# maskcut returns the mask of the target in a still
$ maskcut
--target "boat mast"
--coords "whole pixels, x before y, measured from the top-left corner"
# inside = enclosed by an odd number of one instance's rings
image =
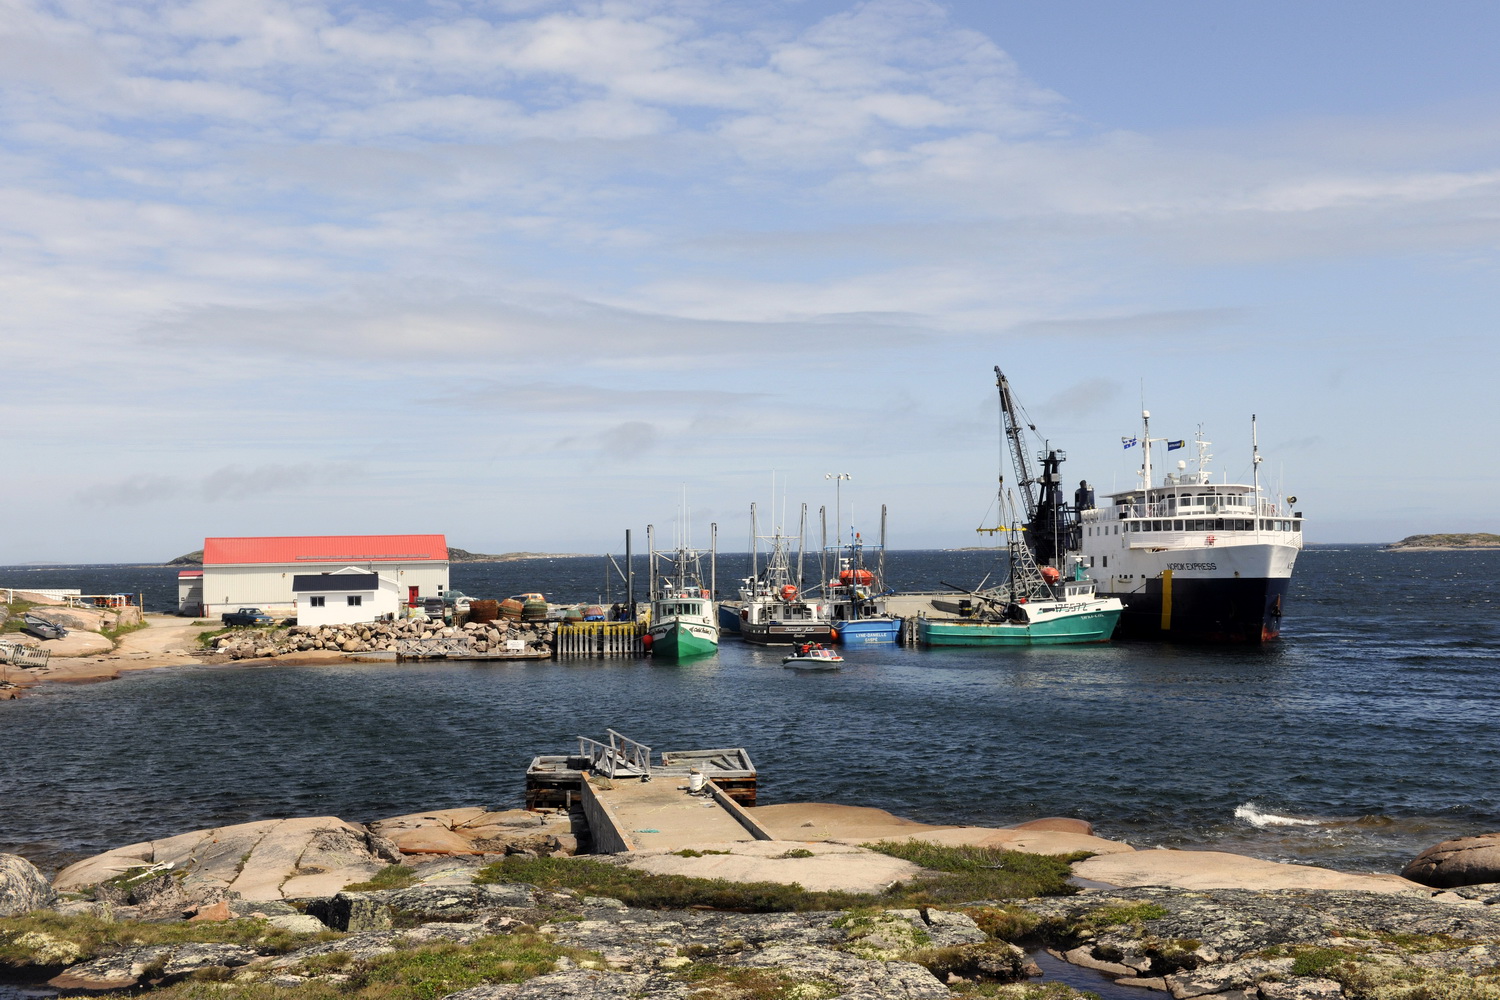
[[[710,573],[710,590],[711,600],[717,598],[716,568],[717,538],[717,522],[711,522],[711,550]],[[708,610],[713,614],[713,607]]]
[[[1256,415],[1252,413],[1252,462],[1254,497],[1257,520],[1259,516],[1260,494],[1259,475],[1259,469],[1262,459],[1258,451],[1258,435]]]
[[[885,573],[886,567],[885,562],[887,505],[882,504],[880,526],[880,549],[878,559],[878,572],[879,576],[878,583],[881,591],[886,590]]]
[[[1146,493],[1152,485],[1151,472],[1151,455],[1150,451],[1151,441],[1149,434],[1149,423],[1150,415],[1149,411],[1142,409],[1143,429],[1142,443],[1143,447],[1142,483],[1144,503],[1149,503],[1149,497]]]
[[[647,529],[648,553],[648,575],[649,579],[648,600],[652,601],[656,600],[658,584],[657,569],[657,554],[654,542],[654,525],[648,524]]]
[[[797,571],[797,585],[800,591],[803,585],[805,539],[807,524],[807,505],[804,501],[801,505],[799,531],[799,541]]]
[[[758,580],[758,532],[756,503],[752,502],[750,510],[751,534],[751,567],[752,571],[751,576],[752,581]]]
[[[826,505],[820,505],[820,536],[821,540],[820,551],[820,583],[826,591],[828,587],[828,574],[826,561],[827,553]]]

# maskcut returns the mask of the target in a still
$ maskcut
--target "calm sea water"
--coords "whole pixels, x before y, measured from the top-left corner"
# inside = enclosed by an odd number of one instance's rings
[[[876,806],[925,822],[1001,825],[1049,815],[1078,816],[1137,846],[1213,847],[1352,870],[1396,870],[1420,849],[1450,836],[1500,829],[1500,791],[1494,766],[1500,740],[1500,552],[1390,554],[1371,547],[1308,549],[1299,562],[1282,641],[1262,650],[1118,644],[1028,651],[852,649],[842,673],[809,676],[780,668],[779,654],[726,640],[717,656],[674,667],[633,660],[288,667],[185,667],[135,673],[113,683],[53,689],[0,705],[0,850],[21,853],[49,868],[110,847],[210,826],[278,816],[330,814],[359,822],[433,807],[520,805],[528,759],[612,727],[659,749],[744,745],[761,771],[763,802],[817,801]],[[567,559],[453,567],[453,586],[477,597],[540,589],[556,600],[606,598],[602,559]],[[0,571],[0,584],[144,592],[148,608],[166,610],[175,602],[175,570],[94,567]],[[990,558],[983,553],[893,553],[891,582],[902,589],[978,581]],[[744,568],[723,559],[720,590]]]

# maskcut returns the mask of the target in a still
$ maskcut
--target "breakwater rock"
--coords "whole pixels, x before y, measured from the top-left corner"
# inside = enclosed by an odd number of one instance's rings
[[[318,626],[295,626],[273,629],[247,628],[230,631],[213,639],[213,650],[234,660],[267,658],[322,651],[349,653],[401,653],[405,655],[488,656],[511,654],[538,656],[550,655],[556,626],[552,623],[472,622],[449,626],[438,622],[406,619],[389,622]]]

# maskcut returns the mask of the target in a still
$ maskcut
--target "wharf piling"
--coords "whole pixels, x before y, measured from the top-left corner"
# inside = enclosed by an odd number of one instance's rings
[[[642,639],[646,631],[644,624],[633,622],[583,622],[561,625],[557,628],[554,643],[555,655],[559,657],[570,656],[625,656],[642,655],[646,652]]]

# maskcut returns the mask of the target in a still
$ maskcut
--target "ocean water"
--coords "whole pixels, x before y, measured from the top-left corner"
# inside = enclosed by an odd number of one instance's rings
[[[116,682],[41,690],[24,700],[0,702],[0,850],[24,854],[48,869],[111,847],[217,825],[278,816],[331,814],[358,821],[453,805],[519,806],[528,759],[614,728],[658,749],[744,745],[761,772],[761,802],[816,801],[875,806],[924,822],[1002,825],[1055,814],[1089,819],[1100,834],[1144,847],[1214,848],[1353,871],[1396,871],[1420,849],[1453,836],[1500,829],[1500,791],[1493,763],[1500,748],[1500,552],[1390,553],[1371,547],[1313,547],[1300,558],[1280,642],[1258,649],[1122,644],[1018,651],[852,648],[840,674],[802,674],[780,668],[780,654],[726,639],[718,655],[675,667],[634,659],[284,667],[195,666],[134,673]],[[582,558],[454,567],[453,586],[477,597],[541,590],[554,599],[619,599],[602,559]],[[142,591],[148,608],[166,610],[176,601],[173,569],[95,567],[0,571],[0,585]],[[991,561],[986,553],[892,553],[890,581],[901,589],[977,583]],[[743,557],[720,560],[720,591],[743,571]]]

